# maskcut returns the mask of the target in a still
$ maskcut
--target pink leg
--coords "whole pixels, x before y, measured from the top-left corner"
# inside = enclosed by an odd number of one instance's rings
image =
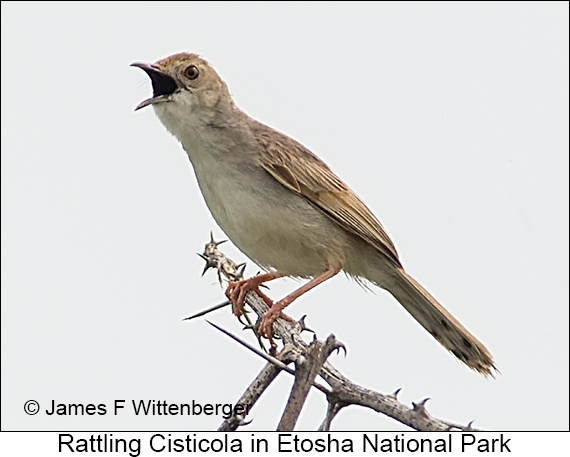
[[[336,275],[341,269],[340,267],[329,267],[327,270],[315,277],[305,284],[273,305],[265,315],[260,325],[259,330],[260,335],[264,336],[272,342],[272,346],[274,345],[272,337],[273,335],[272,323],[278,318],[285,318],[291,320],[282,313],[283,309],[293,302],[293,301],[319,284]]]
[[[282,274],[275,272],[271,272],[258,275],[247,279],[229,283],[225,293],[232,304],[232,308],[235,315],[240,319],[244,313],[245,297],[249,291],[255,291],[265,302],[270,308],[273,304],[272,300],[259,290],[259,285],[265,282],[281,277]]]

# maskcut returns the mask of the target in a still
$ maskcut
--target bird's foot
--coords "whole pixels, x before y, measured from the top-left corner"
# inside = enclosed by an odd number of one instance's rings
[[[270,342],[272,347],[275,347],[275,344],[273,340],[273,323],[278,319],[283,319],[289,322],[295,321],[290,317],[283,313],[282,311],[289,303],[285,302],[285,300],[281,300],[273,305],[265,314],[260,324],[259,328],[259,332],[260,336],[267,338]]]
[[[273,305],[273,301],[259,289],[259,285],[271,279],[273,279],[272,274],[262,274],[246,279],[229,283],[225,293],[226,296],[232,304],[232,309],[237,318],[242,322],[241,318],[245,313],[245,299],[248,292],[253,291],[260,296],[270,309]]]

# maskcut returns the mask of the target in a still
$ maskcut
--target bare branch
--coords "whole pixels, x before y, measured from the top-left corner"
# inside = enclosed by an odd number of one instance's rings
[[[267,363],[261,371],[252,382],[237,402],[236,404],[253,407],[266,389],[282,370],[272,363]],[[225,420],[218,429],[218,431],[233,431],[237,430],[239,426],[246,425],[244,421],[245,414],[237,415],[234,407],[234,411],[231,417]]]
[[[315,336],[304,357],[300,358],[296,361],[295,380],[291,393],[281,420],[276,431],[292,431],[296,423],[311,387],[315,383],[315,379],[329,355],[343,345],[337,341],[333,334],[327,338],[325,343],[317,340]]]
[[[358,405],[369,408],[386,415],[416,430],[429,431],[462,430],[472,431],[471,424],[464,426],[437,419],[429,415],[425,407],[426,399],[410,407],[398,402],[397,395],[401,389],[387,395],[365,388],[352,382],[325,360],[331,354],[323,350],[323,343],[309,346],[300,336],[304,328],[304,320],[297,322],[289,322],[279,318],[274,324],[274,335],[282,340],[284,348],[276,358],[286,365],[292,362],[296,364],[296,384],[299,390],[289,398],[295,397],[296,406],[291,406],[288,422],[283,425],[283,429],[292,429],[311,385],[315,385],[326,394],[329,405],[326,417],[319,430],[330,430],[332,420],[343,407],[350,405]],[[216,268],[221,282],[223,278],[233,281],[243,276],[243,266],[235,263],[218,250],[219,243],[211,239],[201,257],[205,258],[207,268]],[[245,391],[238,403],[253,405],[277,375],[281,372],[282,368],[274,365],[274,361],[267,358],[258,350],[253,351],[270,361]],[[246,302],[260,318],[268,309],[264,301],[253,291],[249,291],[246,296]],[[245,414],[231,417],[222,423],[219,430],[236,430],[239,426],[246,425]],[[322,365],[318,374],[330,385],[330,390],[314,382],[315,370]],[[253,350],[251,346],[240,340],[240,343]]]

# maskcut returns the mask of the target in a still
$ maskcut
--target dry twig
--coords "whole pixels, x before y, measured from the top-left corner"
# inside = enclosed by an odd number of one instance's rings
[[[311,387],[316,387],[326,395],[329,406],[324,420],[319,429],[325,431],[330,430],[332,420],[341,409],[350,405],[358,405],[369,408],[386,415],[416,430],[429,431],[443,431],[456,430],[473,431],[471,424],[464,426],[437,419],[429,415],[425,406],[427,398],[418,403],[412,403],[412,407],[407,406],[398,401],[397,396],[401,389],[387,395],[365,388],[352,382],[326,361],[331,352],[343,346],[331,335],[325,343],[315,340],[309,346],[299,335],[305,330],[304,317],[298,322],[288,322],[279,318],[274,324],[274,334],[283,341],[283,349],[276,357],[272,357],[217,326],[213,325],[268,361],[266,365],[248,387],[237,403],[254,405],[278,374],[284,371],[294,375],[296,379],[279,425],[277,430],[292,430]],[[212,236],[207,244],[203,254],[199,254],[206,262],[203,274],[210,268],[216,269],[221,284],[223,278],[234,281],[243,276],[244,264],[238,265],[219,251],[218,247],[222,242],[215,242]],[[250,290],[246,297],[246,302],[260,318],[264,315],[268,308],[264,301],[254,292]],[[218,431],[231,431],[249,423],[244,416],[235,413],[221,424]],[[204,315],[227,304],[223,303],[186,319]],[[328,388],[315,380],[317,374],[328,383]],[[297,366],[295,370],[289,369],[286,365],[293,362]]]

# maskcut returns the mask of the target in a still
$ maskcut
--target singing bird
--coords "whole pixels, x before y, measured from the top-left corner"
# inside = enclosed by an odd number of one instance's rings
[[[496,369],[491,353],[422,286],[404,270],[395,247],[382,225],[362,200],[320,159],[300,143],[250,117],[236,105],[225,82],[205,59],[193,53],[179,53],[153,63],[135,63],[131,64],[145,71],[152,81],[153,96],[139,104],[136,110],[152,105],[160,121],[179,140],[190,159],[203,196],[213,217],[234,244],[251,259],[267,271],[248,279],[230,283],[226,292],[238,317],[243,313],[245,294],[254,289],[271,306],[260,324],[259,333],[271,340],[273,332],[272,325],[277,318],[285,317],[282,310],[298,297],[341,271],[361,281],[366,280],[390,292],[403,307],[442,345],[470,368],[486,376],[493,376]],[[284,276],[290,276],[310,279],[304,285],[275,303],[259,291],[260,284]]]

